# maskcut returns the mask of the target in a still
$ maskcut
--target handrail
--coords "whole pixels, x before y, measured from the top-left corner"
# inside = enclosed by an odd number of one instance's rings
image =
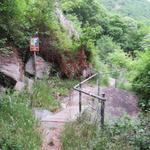
[[[75,88],[73,89],[79,92],[81,92],[94,98],[96,98],[103,101],[106,101],[106,98],[101,97],[97,95],[90,93],[87,92],[79,89],[77,88]]]
[[[82,93],[92,97],[98,99],[99,102],[101,102],[101,125],[103,128],[104,124],[104,116],[105,102],[106,101],[105,94],[102,94],[102,96],[100,96],[100,87],[99,80],[100,74],[99,72],[94,74],[93,75],[79,83],[80,84],[75,85],[73,89],[79,92],[79,113],[81,113],[82,109]],[[97,80],[98,88],[98,93],[97,95],[92,93],[90,93],[86,91],[82,90],[82,84],[83,84],[93,78],[95,77],[98,76]]]
[[[106,101],[106,98],[101,97],[101,96],[90,93],[87,92],[83,90],[82,91],[80,87],[80,89],[77,87],[79,87],[86,82],[93,78],[99,74],[101,73],[95,73],[95,74],[86,79],[79,83],[80,84],[75,85],[73,89],[79,92],[81,92],[85,94],[93,97],[94,98],[96,98],[100,100]]]
[[[79,87],[81,83],[82,84],[83,84],[94,77],[98,75],[98,73],[95,73],[95,74],[86,79],[75,86],[73,87],[75,88]]]
[[[91,76],[88,78],[84,80],[78,84],[73,87],[75,88],[79,87],[80,84],[83,84],[89,80],[93,78],[99,74],[105,74],[116,73],[118,71],[112,71],[110,72],[102,72],[104,73],[100,72],[96,73]]]

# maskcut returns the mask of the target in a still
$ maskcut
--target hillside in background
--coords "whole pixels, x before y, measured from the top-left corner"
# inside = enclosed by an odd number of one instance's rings
[[[150,24],[150,1],[148,0],[102,0],[104,4],[107,8],[108,9],[113,11],[113,12],[122,14],[122,15],[131,17],[135,19],[141,20],[149,24]]]

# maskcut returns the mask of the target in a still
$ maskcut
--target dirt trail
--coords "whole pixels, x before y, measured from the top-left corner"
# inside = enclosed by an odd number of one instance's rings
[[[62,110],[54,114],[50,113],[39,117],[38,113],[36,114],[37,118],[39,118],[41,122],[41,126],[43,138],[43,141],[42,150],[61,150],[60,138],[60,134],[64,124],[69,121],[73,121],[77,118],[79,113],[78,102],[79,95],[77,91],[72,91],[69,96],[64,98],[61,103],[62,105]],[[107,99],[105,109],[105,119],[108,120],[118,117],[119,117],[126,113],[130,115],[132,117],[136,117],[139,111],[137,105],[138,98],[133,92],[129,92],[124,90],[117,89],[112,87],[109,87],[105,88],[101,88],[101,93],[105,93]],[[82,106],[83,110],[88,107],[90,102],[91,102],[91,98],[85,95],[82,95]],[[98,91],[97,90],[96,86],[92,85],[84,85],[83,89],[91,93],[95,93]]]

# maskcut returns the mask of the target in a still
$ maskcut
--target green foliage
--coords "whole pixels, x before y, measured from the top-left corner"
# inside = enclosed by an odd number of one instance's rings
[[[8,41],[11,42],[12,42],[17,45],[17,46],[21,48],[28,43],[26,42],[31,34],[28,32],[23,32],[26,30],[30,27],[28,23],[25,21],[27,21],[26,17],[27,9],[27,4],[25,0],[20,1],[16,0],[13,1],[7,0],[3,2],[2,1],[0,7],[0,11],[2,15],[1,16],[0,23],[1,37],[6,39],[8,45]]]
[[[105,59],[105,52],[108,53],[120,48],[127,52],[132,52],[135,50],[141,50],[142,48],[141,44],[140,43],[143,39],[146,34],[146,33],[143,29],[143,25],[139,24],[135,20],[128,17],[124,17],[124,18],[117,15],[112,15],[104,9],[101,3],[97,0],[87,1],[89,0],[83,1],[84,0],[68,1],[62,0],[61,3],[62,3],[62,7],[64,11],[67,16],[70,15],[76,17],[79,21],[81,25],[81,46],[83,43],[88,46],[88,43],[94,43],[92,45],[93,50],[89,48],[89,51],[93,52],[97,55],[99,54],[102,58],[100,59]],[[97,58],[95,62],[99,62]],[[94,58],[93,56],[92,59]]]
[[[5,39],[5,43],[3,43],[3,46],[0,45],[1,51],[5,51],[4,47],[8,45],[12,44],[19,48],[22,55],[24,58],[27,51],[29,47],[29,42],[31,37],[37,32],[41,38],[41,41],[45,38],[49,37],[49,41],[47,41],[49,45],[55,49],[63,51],[72,47],[72,40],[67,34],[67,33],[63,27],[59,23],[55,13],[54,6],[54,1],[44,0],[44,1],[22,0],[17,0],[9,1],[11,0],[8,0],[0,2],[0,11],[1,15],[0,22],[0,27],[1,33],[0,40],[1,42],[4,38]],[[52,48],[48,48],[46,49],[50,49]]]
[[[143,49],[150,49],[150,33],[144,37],[141,43]]]
[[[130,91],[134,90],[132,88],[132,83],[128,82],[124,82],[124,84],[122,81],[121,83],[117,83],[116,87],[117,85],[117,88],[129,91]]]
[[[64,0],[61,0],[62,4],[62,7],[64,11],[68,14],[76,15],[81,23],[82,23],[82,27],[83,26],[88,23],[91,24],[89,25],[95,24],[102,18],[105,16],[105,10],[102,5],[101,6],[98,0],[77,0],[73,1],[69,0],[68,1]]]
[[[31,96],[31,100],[33,108],[34,107],[41,107],[46,108],[52,111],[56,111],[60,106],[60,104],[56,99],[53,92],[54,87],[51,85],[55,83],[51,83],[46,80],[42,80],[44,81],[36,81],[36,83],[34,85],[33,92]]]
[[[82,149],[87,150],[91,149],[98,150],[106,150],[104,149],[111,150],[121,150],[119,149],[126,150],[135,150],[133,149],[139,150],[143,149],[146,150],[150,148],[150,144],[148,141],[150,140],[150,136],[149,127],[147,124],[149,120],[149,119],[148,115],[145,119],[142,115],[141,119],[136,122],[134,122],[127,116],[125,116],[107,125],[106,124],[104,129],[101,129],[92,123],[84,116],[84,119],[83,117],[76,121],[71,123],[66,124],[66,125],[63,132],[61,137],[62,145],[62,149],[65,150],[75,150]]]
[[[111,10],[113,12],[118,14],[119,13],[125,16],[128,16],[141,21],[141,20],[144,21],[149,24],[150,22],[149,23],[150,15],[150,2],[147,0],[139,0],[141,1],[137,0],[102,0],[103,4],[109,9],[107,10]]]
[[[142,25],[140,25],[134,20],[128,17],[123,18],[118,16],[111,16],[110,19],[108,26],[106,30],[106,33],[113,38],[114,41],[119,44],[124,51],[128,52],[136,50],[140,50],[141,48],[139,43],[144,36],[142,31],[142,34],[140,31],[142,27]]]
[[[150,128],[149,124],[150,120],[150,112],[149,112],[145,114],[140,114],[140,118],[139,116],[140,120],[139,122],[136,126],[136,134],[135,136],[131,138],[132,143],[136,146],[134,147],[137,147],[137,149],[147,150],[150,149]]]
[[[136,66],[137,72],[136,76],[133,82],[133,88],[139,93],[141,97],[141,101],[139,103],[143,110],[146,111],[150,111],[150,50],[146,50],[144,53],[140,53],[139,56],[140,57],[139,61],[137,61],[135,65],[138,65]]]
[[[120,49],[120,48],[114,41],[113,43],[113,39],[111,37],[107,36],[102,36],[101,38],[97,40],[97,47],[99,55],[102,61],[107,61],[107,58],[110,52],[111,53],[115,51],[113,50]]]
[[[116,67],[122,69],[120,68],[125,68],[129,70],[132,68],[132,58],[129,57],[127,53],[124,52],[120,49],[116,49],[114,52],[109,54],[108,57],[108,62],[111,64],[115,65]]]
[[[27,93],[25,92],[21,92],[23,93],[8,93],[0,96],[0,144],[0,149],[5,150],[10,150],[8,149],[15,150],[39,150],[41,145],[41,142],[39,134],[37,130],[37,124],[32,114],[32,110],[29,108],[28,97]]]
[[[101,26],[90,26],[87,24],[82,30],[81,42],[88,42],[86,41],[91,40],[94,44],[97,40],[97,36],[102,32],[102,30]]]

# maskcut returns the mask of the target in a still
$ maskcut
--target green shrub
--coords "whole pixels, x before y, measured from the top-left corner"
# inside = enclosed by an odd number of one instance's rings
[[[133,144],[133,146],[134,146],[136,150],[149,150],[150,148],[150,112],[146,112],[148,113],[141,113],[139,116],[139,120],[138,124],[136,124],[134,132],[135,133],[134,135],[130,137],[131,144]]]
[[[104,130],[101,129],[96,125],[92,123],[85,118],[80,118],[80,119],[74,122],[67,124],[64,129],[61,139],[62,139],[62,144],[63,150],[75,150],[82,149],[87,150],[91,149],[96,150],[117,150],[122,149],[126,150],[128,147],[128,150],[132,149],[128,142],[126,142],[126,138],[124,134],[125,131],[129,129],[130,123],[129,124],[127,120],[128,125],[124,122],[121,123],[117,125],[117,124],[110,126],[106,126]]]
[[[142,110],[146,111],[150,111],[150,50],[146,50],[146,51],[139,54],[139,60],[137,60],[135,68],[136,70],[136,76],[133,81],[133,87],[136,92],[140,95],[140,99],[139,104],[141,106]]]
[[[104,129],[101,129],[96,125],[91,122],[85,117],[85,116],[74,122],[66,124],[66,125],[63,132],[61,137],[62,145],[62,149],[65,150],[77,150],[81,149],[86,150],[92,149],[93,150],[145,150],[149,149],[150,145],[149,140],[150,142],[150,133],[149,131],[150,127],[148,126],[149,116],[145,117],[141,115],[141,119],[134,121],[127,116],[125,116],[111,123],[105,125]]]
[[[131,70],[132,66],[132,61],[133,63],[132,58],[129,57],[127,53],[123,52],[123,50],[119,49],[115,49],[115,51],[114,52],[109,54],[108,57],[108,62],[113,65],[116,66],[116,67],[121,69],[122,68],[126,68],[127,70]]]
[[[107,61],[107,58],[109,54],[110,53],[114,52],[115,49],[120,49],[120,45],[119,47],[115,42],[114,43],[112,37],[106,36],[102,36],[99,40],[98,38],[96,45],[97,45],[98,53],[100,57],[103,61]]]

